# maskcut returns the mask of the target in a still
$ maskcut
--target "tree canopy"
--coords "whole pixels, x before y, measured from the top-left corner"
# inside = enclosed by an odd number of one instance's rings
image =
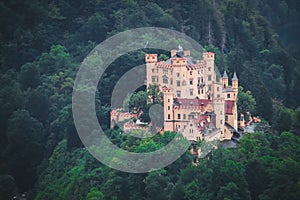
[[[59,1],[38,1],[2,0],[0,4],[0,84],[0,199],[8,199],[26,192],[28,199],[187,199],[299,199],[299,184],[300,86],[300,56],[299,33],[300,5],[298,0],[200,0],[174,1],[158,0],[149,1],[141,0],[111,1],[94,0],[84,1],[63,0]],[[269,122],[272,126],[270,131],[246,135],[240,140],[238,149],[227,149],[220,147],[201,159],[197,165],[193,164],[193,156],[188,152],[171,165],[158,171],[144,174],[128,174],[114,170],[102,165],[91,156],[82,145],[73,122],[72,111],[72,94],[74,81],[81,62],[97,44],[122,31],[134,28],[155,26],[173,29],[188,35],[208,50],[216,53],[216,67],[221,71],[226,70],[231,76],[235,71],[239,77],[239,113],[250,112],[261,116]],[[117,146],[136,152],[146,152],[160,148],[174,137],[174,133],[167,133],[143,140],[120,134],[120,129],[110,129],[111,93],[116,83],[123,74],[135,66],[144,64],[144,53],[160,53],[159,59],[166,59],[170,56],[168,52],[151,48],[151,42],[148,48],[126,54],[118,58],[110,65],[100,79],[96,94],[95,105],[99,122],[112,142]],[[162,104],[162,94],[154,84],[145,91],[136,92],[132,96],[128,109],[145,112],[142,118],[145,122],[150,120],[148,112],[150,104]],[[83,92],[89,88],[82,88]]]

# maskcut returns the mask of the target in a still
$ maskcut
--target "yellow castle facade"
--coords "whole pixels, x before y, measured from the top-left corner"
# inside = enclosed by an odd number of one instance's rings
[[[238,79],[235,72],[231,80],[232,84],[229,86],[229,79],[225,70],[223,77],[217,77],[215,70],[215,54],[211,52],[203,52],[201,60],[195,60],[190,54],[189,50],[184,51],[180,46],[178,50],[171,50],[171,58],[164,61],[158,61],[158,54],[145,54],[146,70],[146,82],[147,86],[155,84],[159,86],[164,95],[163,107],[164,111],[164,131],[174,131],[181,132],[185,138],[191,141],[206,140],[230,140],[237,132],[238,126],[237,111]]]

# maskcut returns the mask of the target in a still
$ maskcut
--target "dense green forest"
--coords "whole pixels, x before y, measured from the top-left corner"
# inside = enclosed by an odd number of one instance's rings
[[[105,199],[294,199],[300,199],[300,39],[300,0],[189,0],[185,1],[169,0],[135,0],[115,1],[93,0],[52,0],[1,0],[0,5],[0,84],[0,199],[6,200],[25,193],[28,199],[84,199],[88,200]],[[261,117],[271,124],[271,129],[263,124],[258,126],[256,133],[245,135],[239,142],[239,148],[230,149],[220,146],[193,164],[195,158],[188,152],[171,165],[160,170],[142,174],[129,174],[106,167],[92,157],[82,145],[79,139],[73,122],[71,101],[74,79],[82,61],[95,46],[110,36],[128,29],[146,26],[164,27],[182,32],[193,38],[208,50],[216,53],[216,63],[220,71],[227,70],[231,76],[235,70],[244,91],[240,97],[239,105],[248,106],[247,102],[255,102],[251,108],[252,113]],[[145,140],[120,135],[117,129],[109,129],[110,93],[115,83],[126,71],[144,62],[143,52],[133,52],[117,59],[108,69],[100,81],[103,87],[99,87],[96,102],[97,112],[101,124],[106,133],[115,144],[125,149],[136,152],[152,151],[164,146],[176,133],[167,133]]]

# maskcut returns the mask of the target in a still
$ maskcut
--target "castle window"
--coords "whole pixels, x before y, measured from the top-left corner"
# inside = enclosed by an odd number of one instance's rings
[[[171,117],[169,113],[168,115],[168,119],[171,119]]]
[[[180,77],[180,75],[181,74],[177,73],[177,77]]]
[[[193,73],[193,71],[190,71],[190,75],[194,74]]]
[[[211,81],[212,79],[211,75],[208,76],[208,81]]]
[[[155,73],[156,72],[157,74],[158,70],[159,69],[152,68],[152,73]]]
[[[193,85],[193,79],[190,79],[189,81],[190,85]]]
[[[230,94],[227,94],[227,98],[230,98]]]
[[[170,106],[168,106],[168,110],[170,110]]]
[[[217,94],[217,98],[220,98],[220,94]]]
[[[168,78],[167,77],[163,77],[163,82],[164,84],[168,84]]]
[[[158,82],[158,76],[152,76],[152,82]]]
[[[211,71],[211,67],[208,67],[208,71]]]
[[[200,90],[198,90],[198,94],[200,94]]]
[[[225,121],[228,121],[228,116],[226,115],[225,117]]]
[[[211,91],[211,85],[209,85],[208,88],[209,91]]]
[[[217,91],[219,91],[219,87],[217,87]]]
[[[220,120],[220,124],[222,125],[223,124],[223,120]]]
[[[201,92],[203,95],[204,92],[202,88]]]
[[[186,119],[186,114],[183,114],[183,119]]]
[[[168,102],[170,102],[170,99],[168,99]]]
[[[170,84],[173,85],[173,79],[171,77],[170,82]]]
[[[176,94],[177,92],[177,97],[181,97],[181,91],[177,91]]]
[[[201,79],[201,83],[205,82],[204,81],[202,76]]]
[[[192,97],[193,93],[193,89],[190,89],[190,94]]]
[[[177,119],[181,119],[181,115],[179,113],[177,117],[179,118]]]
[[[177,86],[180,86],[180,81],[175,82],[177,83]]]

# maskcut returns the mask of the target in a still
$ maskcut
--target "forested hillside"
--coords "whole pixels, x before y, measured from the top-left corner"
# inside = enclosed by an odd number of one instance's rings
[[[26,192],[28,199],[211,199],[299,199],[300,184],[300,142],[298,137],[300,133],[300,53],[299,43],[300,0],[190,0],[185,1],[153,0],[133,0],[119,1],[85,0],[80,1],[68,0],[53,1],[41,0],[1,0],[0,5],[0,84],[0,199],[6,200]],[[239,78],[239,83],[246,91],[250,90],[256,102],[253,114],[261,116],[272,125],[271,129],[259,129],[260,133],[247,135],[241,140],[239,149],[219,148],[200,160],[197,166],[192,164],[193,157],[188,152],[173,164],[161,170],[145,174],[133,174],[123,173],[109,168],[96,161],[83,147],[79,139],[73,122],[71,101],[74,79],[82,61],[95,46],[110,36],[125,30],[147,26],[164,27],[182,32],[193,38],[208,50],[216,53],[216,63],[220,71],[226,69],[230,77],[235,70]],[[101,125],[114,143],[125,149],[137,152],[151,151],[159,148],[173,137],[175,133],[170,133],[147,140],[138,140],[128,137],[121,137],[118,130],[109,130],[110,93],[116,81],[129,69],[144,62],[143,52],[133,52],[128,55],[120,57],[110,67],[106,74],[100,81],[105,87],[98,88],[99,94],[96,99],[97,111]]]

